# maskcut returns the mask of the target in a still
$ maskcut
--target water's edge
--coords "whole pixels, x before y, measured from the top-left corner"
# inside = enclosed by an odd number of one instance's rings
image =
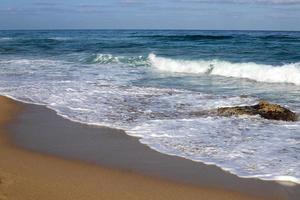
[[[118,130],[120,130],[124,131],[128,136],[135,137],[139,138],[139,142],[142,144],[159,153],[167,155],[180,157],[184,159],[190,160],[197,163],[202,163],[209,166],[215,166],[222,170],[223,171],[234,175],[240,178],[247,179],[256,179],[266,181],[273,181],[287,186],[296,185],[300,185],[300,180],[294,177],[288,176],[280,176],[273,178],[264,178],[256,176],[242,176],[237,173],[234,173],[234,170],[229,168],[225,168],[221,166],[216,163],[203,161],[204,160],[197,160],[188,158],[181,155],[176,154],[172,154],[172,153],[167,151],[163,151],[150,145],[149,145],[145,142],[141,141],[141,137],[131,134],[124,130],[120,129]],[[75,123],[78,123],[86,125],[102,127],[106,127],[114,129],[119,129],[118,128],[110,127],[110,126],[106,124],[94,123],[85,123],[78,120],[75,120],[70,118],[56,110],[48,106],[48,105],[36,103],[34,102],[30,102],[18,99],[12,96],[5,94],[0,94],[1,95],[22,103],[32,105],[36,105],[43,106],[49,109],[54,111],[57,115]]]

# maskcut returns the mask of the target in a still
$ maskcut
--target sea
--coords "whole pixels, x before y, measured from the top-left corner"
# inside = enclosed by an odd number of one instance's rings
[[[139,138],[140,142],[161,153],[183,157],[195,161],[217,166],[240,177],[292,182],[296,184],[300,184],[300,121],[294,122],[276,121],[263,119],[258,116],[223,117],[209,114],[214,110],[221,107],[252,105],[264,100],[283,105],[300,115],[300,32],[250,31],[209,31],[187,30],[59,30],[0,31],[0,94],[24,102],[43,105],[57,112],[57,114],[76,122],[122,129],[130,136]]]

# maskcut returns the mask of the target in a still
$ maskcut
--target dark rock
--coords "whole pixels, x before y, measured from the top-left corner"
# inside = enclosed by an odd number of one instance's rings
[[[263,118],[273,120],[293,121],[297,121],[297,115],[293,112],[288,109],[276,104],[272,104],[266,101],[262,101],[258,104],[251,106],[244,106],[230,107],[218,108],[217,110],[217,114],[221,116],[228,116],[249,115],[259,115]]]

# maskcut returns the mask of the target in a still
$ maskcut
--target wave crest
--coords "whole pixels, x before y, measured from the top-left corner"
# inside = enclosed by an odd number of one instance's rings
[[[290,83],[300,85],[300,63],[295,63],[287,64],[279,66],[260,64],[255,63],[251,62],[245,63],[232,63],[227,61],[213,60],[200,60],[196,61],[180,60],[171,59],[169,58],[159,57],[154,54],[150,54],[148,57],[151,65],[157,69],[164,71],[171,72],[180,73],[203,74],[216,75],[228,77],[240,78],[244,78],[253,80],[261,82],[276,83]]]
[[[87,63],[92,64],[97,64],[95,63],[104,64],[126,64],[132,66],[138,66],[149,65],[148,59],[147,57],[139,56],[128,57],[124,56],[114,56],[110,54],[97,54],[87,59]]]

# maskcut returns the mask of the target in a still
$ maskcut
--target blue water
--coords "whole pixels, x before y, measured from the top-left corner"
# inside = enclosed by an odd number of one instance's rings
[[[140,142],[160,152],[216,165],[242,177],[253,177],[299,183],[300,175],[300,122],[267,121],[258,117],[234,117],[228,118],[209,115],[209,111],[224,106],[247,105],[254,104],[263,99],[283,105],[300,114],[300,32],[224,31],[193,31],[89,30],[74,30],[72,31],[0,31],[0,94],[9,96],[22,101],[45,105],[68,119],[82,123],[102,125],[124,129],[128,135],[140,137]],[[191,115],[195,112],[205,113],[200,116]]]

